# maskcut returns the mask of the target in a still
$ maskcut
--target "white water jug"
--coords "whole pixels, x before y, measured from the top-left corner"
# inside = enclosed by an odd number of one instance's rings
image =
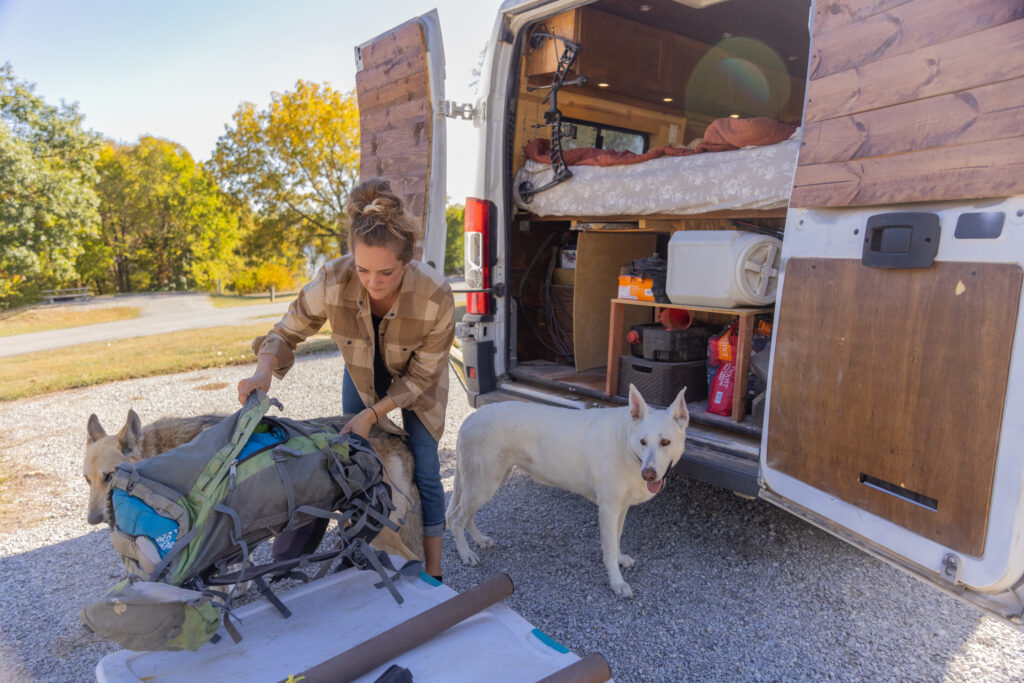
[[[775,301],[781,256],[782,241],[770,236],[740,231],[683,231],[674,232],[669,242],[666,293],[671,303],[727,308],[770,305]]]

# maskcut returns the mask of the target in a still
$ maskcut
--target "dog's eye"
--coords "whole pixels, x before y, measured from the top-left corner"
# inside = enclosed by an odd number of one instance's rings
[[[103,479],[104,483],[106,483],[110,481],[112,474],[112,472],[105,472],[104,475]]]
[[[642,446],[646,446],[647,444],[647,443],[646,439],[642,438],[641,437],[640,442]]]
[[[664,439],[661,439],[660,444],[663,448],[667,446],[671,443],[670,440],[666,439],[662,438]]]

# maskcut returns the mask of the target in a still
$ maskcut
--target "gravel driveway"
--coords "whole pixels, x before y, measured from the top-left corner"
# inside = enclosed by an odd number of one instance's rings
[[[586,500],[515,475],[478,514],[479,527],[498,541],[499,547],[481,553],[481,568],[462,567],[448,536],[444,556],[445,582],[460,591],[502,570],[512,575],[517,591],[505,604],[580,655],[599,650],[607,657],[617,681],[736,680],[1024,680],[1024,636],[765,503],[740,499],[729,492],[676,476],[655,500],[632,511],[627,518],[622,548],[636,558],[637,566],[625,574],[637,598],[623,601],[612,594],[601,563],[595,507]],[[116,383],[0,405],[0,605],[0,681],[83,681],[91,678],[97,661],[115,647],[85,632],[76,618],[80,605],[101,595],[123,573],[104,529],[85,524],[86,487],[80,470],[87,416],[95,411],[109,432],[120,428],[130,406],[147,422],[161,416],[235,410],[235,385],[247,368],[234,367]],[[289,378],[273,387],[289,415],[300,419],[338,412],[341,359],[337,353],[300,358]],[[455,378],[441,460],[445,489],[451,491],[456,429],[470,410]]]

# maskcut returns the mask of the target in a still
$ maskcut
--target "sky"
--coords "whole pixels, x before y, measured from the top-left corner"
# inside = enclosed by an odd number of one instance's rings
[[[492,31],[500,0],[223,0],[159,2],[152,0],[0,0],[0,63],[9,62],[17,79],[36,84],[36,94],[51,104],[76,102],[85,118],[85,127],[127,144],[147,134],[182,143],[198,161],[207,159],[241,101],[249,101],[265,109],[272,93],[293,90],[297,79],[326,83],[344,92],[355,88],[354,47],[415,16],[438,9],[446,59],[446,98],[462,102],[476,101],[472,71]],[[461,203],[472,189],[473,164],[455,163],[460,159],[474,159],[476,134],[470,121],[452,119],[447,127],[449,153],[447,195]]]

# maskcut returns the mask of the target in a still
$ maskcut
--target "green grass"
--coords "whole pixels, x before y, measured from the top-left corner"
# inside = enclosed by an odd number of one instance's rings
[[[220,308],[243,306],[271,303],[270,294],[244,295],[234,295],[210,294],[210,299],[213,306]],[[290,301],[298,297],[298,292],[290,292],[286,293],[276,293],[274,301]]]
[[[0,366],[0,402],[68,389],[127,379],[162,375],[198,369],[255,363],[250,346],[252,339],[267,332],[268,326],[264,323],[239,326],[230,326],[189,330],[162,335],[86,344],[54,350],[7,357]],[[300,355],[335,349],[336,345],[327,334],[318,334],[297,348],[296,354]]]
[[[136,307],[119,306],[100,308],[84,308],[59,306],[53,308],[33,307],[13,310],[0,315],[0,337],[23,334],[131,319],[139,317],[140,309]]]

